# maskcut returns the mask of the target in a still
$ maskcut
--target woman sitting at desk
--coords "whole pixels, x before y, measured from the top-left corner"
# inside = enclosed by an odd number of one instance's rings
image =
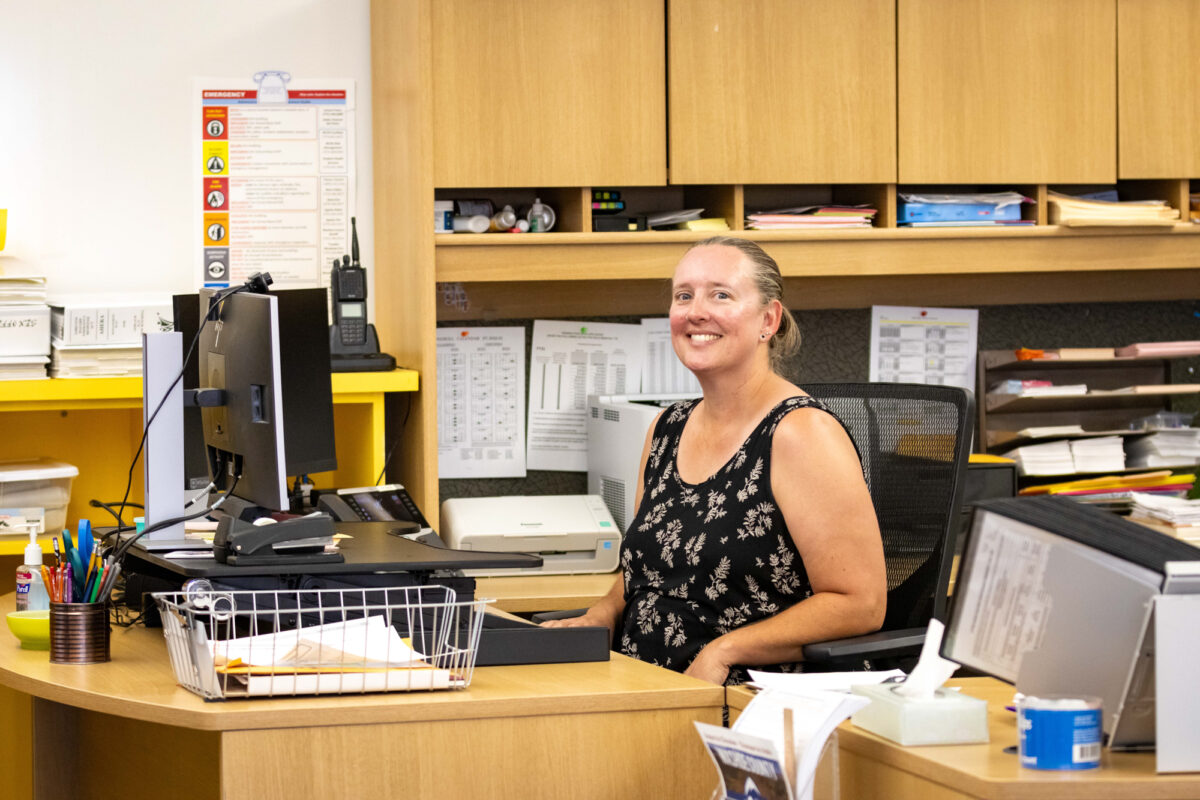
[[[785,669],[801,660],[803,644],[871,632],[883,622],[886,599],[885,567],[878,525],[853,443],[839,421],[818,402],[774,371],[783,357],[799,346],[797,323],[781,302],[782,278],[776,262],[752,241],[717,236],[695,244],[674,270],[670,326],[675,353],[698,378],[704,397],[671,405],[651,426],[641,459],[643,482],[637,494],[637,513],[622,542],[622,579],[583,616],[546,625],[600,625],[619,631],[618,648],[625,654],[719,684],[745,681],[744,667],[775,665]]]

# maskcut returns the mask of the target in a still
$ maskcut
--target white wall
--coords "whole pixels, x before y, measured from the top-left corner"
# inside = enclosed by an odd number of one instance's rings
[[[30,270],[48,276],[51,291],[137,290],[190,291],[197,287],[195,223],[192,78],[197,77],[247,77],[262,69],[286,69],[296,78],[353,78],[357,87],[357,225],[364,266],[374,267],[369,8],[365,0],[0,0],[0,207],[9,209],[7,245],[0,257],[0,270]]]

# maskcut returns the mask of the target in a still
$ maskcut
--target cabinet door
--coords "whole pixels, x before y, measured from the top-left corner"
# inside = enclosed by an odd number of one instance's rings
[[[669,0],[668,20],[670,176],[671,183],[772,183],[895,182],[895,0],[842,0],[835,2],[796,2],[792,0]]]
[[[1200,4],[1192,0],[1118,0],[1118,44],[1119,172],[1121,178],[1169,178],[1200,177],[1200,76],[1194,56],[1200,49]]]
[[[1005,183],[1111,183],[1116,176],[1115,0],[899,0],[898,41],[899,177],[900,182]]]
[[[608,0],[601,2],[562,2],[558,0],[437,0],[432,3],[434,181],[437,187],[663,185],[666,179],[664,14],[662,0]]]

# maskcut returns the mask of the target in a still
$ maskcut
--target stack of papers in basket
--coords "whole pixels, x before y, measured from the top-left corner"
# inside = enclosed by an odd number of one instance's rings
[[[442,689],[462,685],[462,680],[451,671],[433,667],[390,626],[381,614],[368,617],[287,631],[208,643],[216,673],[225,684],[225,696],[242,692],[250,696],[272,696],[296,694],[336,694],[356,692]]]

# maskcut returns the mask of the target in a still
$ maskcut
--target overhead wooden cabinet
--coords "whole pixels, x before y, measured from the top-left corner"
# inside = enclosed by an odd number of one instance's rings
[[[1200,4],[1192,0],[1118,0],[1118,106],[1119,178],[1167,178],[1200,177],[1200,75],[1194,55],[1200,51]]]
[[[1102,183],[1116,180],[1116,0],[1074,0],[1065,3],[1040,0],[898,0],[898,163],[900,183]]]
[[[673,184],[736,183],[889,183],[895,181],[895,0],[842,0],[836,3],[798,3],[791,0],[669,0],[668,13],[670,179]]]
[[[603,3],[565,3],[560,0],[439,0],[432,5],[433,150],[435,187],[466,187],[626,185],[663,185],[666,181],[664,9],[661,0],[609,0]]]

